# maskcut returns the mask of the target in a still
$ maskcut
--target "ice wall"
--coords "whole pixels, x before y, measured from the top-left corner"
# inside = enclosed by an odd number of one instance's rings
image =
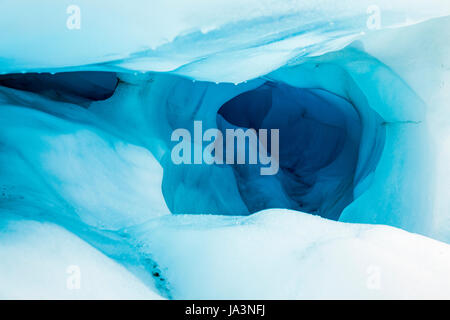
[[[0,72],[14,73],[40,71],[94,70],[171,71],[200,80],[239,82],[267,74],[299,56],[313,56],[340,49],[372,30],[368,28],[369,18],[376,12],[381,14],[381,29],[408,25],[450,14],[450,9],[446,0],[415,1],[407,0],[357,0],[321,0],[317,1],[283,0],[255,0],[247,1],[231,0],[207,1],[161,0],[157,1],[135,0],[125,7],[120,0],[100,1],[79,0],[76,4],[81,16],[79,29],[71,29],[66,26],[74,11],[69,8],[73,3],[67,0],[62,1],[44,0],[37,3],[32,0],[20,0],[13,3],[7,2],[0,4],[1,19]]]

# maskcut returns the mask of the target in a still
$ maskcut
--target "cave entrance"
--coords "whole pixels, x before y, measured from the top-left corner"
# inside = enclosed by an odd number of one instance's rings
[[[250,213],[271,208],[283,208],[296,210],[322,216],[329,219],[337,220],[345,207],[353,201],[354,177],[357,164],[362,128],[360,118],[355,108],[349,101],[324,90],[296,88],[282,83],[267,82],[258,88],[241,94],[222,105],[217,114],[217,127],[223,132],[230,128],[279,130],[279,172],[273,176],[263,176],[251,165],[232,165],[240,194]]]
[[[116,88],[118,81],[116,73],[112,72],[90,71],[82,71],[78,72],[44,73],[4,74],[0,76],[0,85],[11,88],[26,91],[37,93],[57,101],[73,103],[86,107],[90,102],[94,101],[105,100],[112,96]]]

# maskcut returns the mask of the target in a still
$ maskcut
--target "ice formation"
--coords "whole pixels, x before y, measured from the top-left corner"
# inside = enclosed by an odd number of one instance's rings
[[[80,29],[66,28],[67,3],[47,0],[38,4],[25,0],[1,4],[0,87],[0,298],[247,298],[450,298],[450,170],[450,119],[448,108],[450,7],[447,1],[377,1],[331,1],[215,1],[135,1],[127,7],[118,1],[78,1],[81,17]],[[177,165],[170,160],[171,134],[177,128],[193,129],[193,120],[201,120],[205,128],[280,128],[280,171],[274,176],[261,176],[256,165]],[[65,285],[71,265],[79,268],[81,286],[73,291]],[[374,8],[380,12],[383,23],[374,30],[368,25]],[[23,17],[23,4],[33,13]]]

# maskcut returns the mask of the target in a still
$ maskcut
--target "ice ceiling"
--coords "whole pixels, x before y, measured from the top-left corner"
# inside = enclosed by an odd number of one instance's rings
[[[120,1],[78,1],[81,21],[79,30],[66,28],[68,1],[21,1],[1,3],[0,80],[0,298],[147,298],[151,299],[228,298],[450,298],[450,168],[449,63],[450,7],[447,1],[377,1],[382,24],[374,31],[367,25],[372,1],[245,1],[143,1],[134,1],[126,6]],[[177,127],[192,130],[193,120],[202,120],[204,128],[280,128],[280,171],[274,176],[260,176],[256,167],[232,165],[176,165],[170,160],[171,134]],[[65,286],[73,266],[80,272],[81,287],[73,290]],[[22,6],[30,7],[24,17]]]

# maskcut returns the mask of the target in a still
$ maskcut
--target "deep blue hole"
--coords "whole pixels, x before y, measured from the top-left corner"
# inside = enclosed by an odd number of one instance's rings
[[[46,73],[9,74],[0,76],[0,85],[16,89],[38,93],[49,97],[55,100],[81,104],[85,102],[104,100],[112,96],[116,88],[118,81],[116,74],[112,72],[62,72],[53,74]]]
[[[262,176],[250,165],[232,165],[241,197],[251,213],[270,208],[286,208],[319,215],[331,219],[338,219],[343,209],[353,201],[354,176],[358,159],[358,154],[361,136],[361,122],[355,107],[348,101],[324,90],[295,88],[281,83],[268,82],[258,88],[235,97],[223,105],[218,112],[218,128],[223,132],[228,128],[279,129],[280,138],[279,143],[279,172],[273,176]]]

